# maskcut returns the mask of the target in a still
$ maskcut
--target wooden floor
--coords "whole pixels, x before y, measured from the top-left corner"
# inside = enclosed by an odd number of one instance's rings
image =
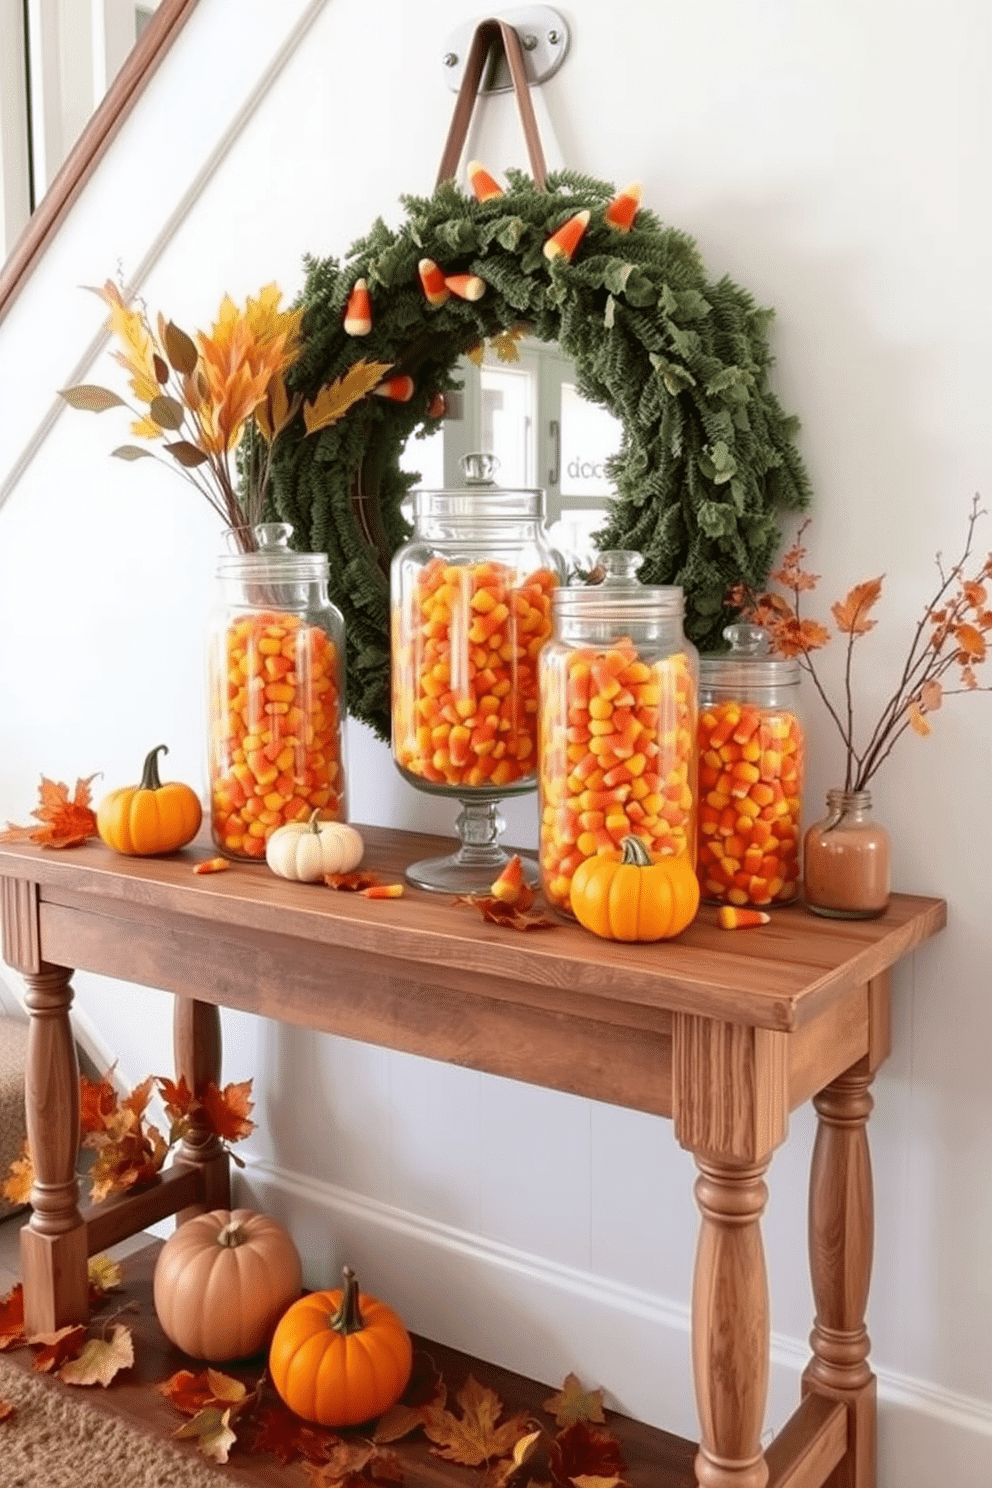
[[[183,1419],[153,1387],[180,1369],[203,1370],[203,1362],[190,1360],[165,1339],[157,1323],[151,1297],[151,1278],[161,1241],[139,1235],[111,1252],[123,1262],[125,1294],[113,1294],[113,1311],[125,1300],[137,1302],[137,1311],[125,1313],[121,1319],[134,1333],[136,1365],[120,1374],[107,1388],[86,1390],[87,1403],[122,1419],[148,1435],[168,1440]],[[688,1488],[695,1483],[693,1470],[694,1444],[608,1412],[606,1429],[618,1438],[627,1466],[623,1480],[633,1488]],[[452,1398],[469,1373],[497,1392],[509,1415],[523,1409],[553,1434],[555,1421],[541,1408],[550,1393],[547,1387],[425,1340],[414,1339],[419,1359],[427,1354],[440,1371]],[[485,1471],[446,1463],[431,1453],[429,1444],[419,1431],[393,1446],[403,1465],[405,1488],[479,1488]],[[304,1481],[299,1459],[286,1466],[269,1454],[252,1455],[235,1446],[228,1464],[216,1469],[230,1482],[260,1488],[300,1484]],[[0,1296],[18,1280],[18,1233],[25,1215],[18,1215],[0,1224]],[[264,1369],[264,1356],[222,1369],[254,1387]],[[23,1347],[6,1353],[5,1358],[30,1373],[33,1353]],[[78,1396],[80,1391],[48,1376],[35,1376],[49,1381],[52,1389]],[[175,1443],[182,1451],[197,1452],[193,1443]]]

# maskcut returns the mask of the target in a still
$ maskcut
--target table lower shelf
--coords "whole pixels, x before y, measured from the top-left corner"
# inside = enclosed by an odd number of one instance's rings
[[[126,1311],[120,1320],[133,1331],[136,1364],[105,1388],[83,1391],[46,1376],[53,1390],[63,1391],[159,1440],[168,1441],[183,1419],[153,1387],[180,1369],[203,1370],[204,1362],[192,1360],[167,1341],[158,1324],[152,1300],[152,1277],[161,1242],[155,1241],[124,1259],[124,1292],[112,1295],[93,1321],[127,1303],[137,1304],[137,1311]],[[609,1411],[605,1428],[617,1438],[627,1467],[622,1477],[631,1488],[694,1488],[695,1444]],[[416,1350],[428,1353],[448,1387],[449,1405],[469,1374],[498,1394],[509,1416],[524,1410],[553,1434],[557,1427],[542,1405],[554,1389],[450,1348],[415,1337]],[[432,1454],[429,1443],[420,1432],[392,1445],[403,1466],[403,1488],[480,1488],[486,1468],[470,1468],[446,1462]],[[286,1466],[270,1455],[255,1455],[235,1446],[228,1463],[218,1470],[226,1479],[250,1488],[273,1488],[302,1482],[299,1462]],[[264,1367],[264,1356],[251,1360],[217,1367],[254,1387]],[[7,1353],[6,1358],[30,1373],[34,1354],[26,1348]],[[195,1445],[176,1441],[176,1447],[197,1457]]]

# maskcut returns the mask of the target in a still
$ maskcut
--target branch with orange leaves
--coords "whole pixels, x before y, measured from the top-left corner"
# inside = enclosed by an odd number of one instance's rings
[[[738,585],[729,591],[727,603],[767,631],[772,651],[796,660],[810,678],[840,734],[846,753],[845,790],[863,791],[909,727],[922,737],[932,732],[926,717],[939,709],[945,697],[963,692],[992,690],[979,685],[975,669],[988,657],[986,634],[992,627],[988,585],[992,578],[992,553],[970,574],[966,573],[979,518],[986,515],[977,495],[972,502],[962,554],[947,571],[939,552],[936,559],[940,582],[914,630],[898,683],[860,747],[856,741],[853,676],[855,643],[875,627],[871,612],[882,595],[883,575],[858,584],[830,608],[837,634],[846,636],[843,706],[833,702],[824,685],[811,654],[829,643],[832,633],[822,622],[801,616],[802,596],[816,588],[819,577],[803,567],[807,549],[801,542],[809,522],[804,523],[772,578],[791,598],[773,590],[755,594]],[[958,668],[960,686],[946,687],[943,679],[952,668]]]

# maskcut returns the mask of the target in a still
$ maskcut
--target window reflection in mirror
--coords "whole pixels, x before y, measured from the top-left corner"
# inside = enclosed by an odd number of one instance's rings
[[[608,410],[583,398],[576,387],[574,366],[556,346],[527,339],[518,344],[519,359],[508,364],[488,350],[481,367],[463,357],[456,374],[464,384],[460,397],[451,398],[451,411],[439,429],[426,439],[410,440],[401,460],[402,469],[419,473],[418,486],[428,489],[462,486],[461,455],[479,449],[492,451],[500,461],[497,482],[504,486],[542,487],[545,491],[547,522],[553,541],[572,568],[591,568],[596,550],[591,535],[601,528],[616,489],[604,470],[608,457],[621,449],[622,424]]]
[[[0,73],[0,179],[3,202],[3,240],[1,256],[9,250],[44,195],[157,8],[159,0],[29,0],[0,0],[3,23],[3,63]]]

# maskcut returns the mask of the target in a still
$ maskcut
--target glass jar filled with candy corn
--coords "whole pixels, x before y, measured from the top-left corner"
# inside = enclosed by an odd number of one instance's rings
[[[742,623],[727,627],[728,652],[700,657],[699,768],[700,801],[697,870],[702,896],[707,902],[763,908],[793,901],[799,893],[804,737],[798,700],[800,673],[798,661],[770,656],[767,634],[761,627]]]
[[[679,587],[640,585],[635,572],[644,560],[638,552],[617,551],[600,554],[598,566],[606,572],[602,583],[560,588],[553,598],[554,635],[540,657],[540,859],[542,888],[551,906],[570,915],[571,880],[581,861],[601,853],[620,858],[620,844],[627,835],[638,836],[653,855],[696,854],[696,741],[698,654],[683,633],[683,593]]]
[[[264,861],[266,841],[275,829],[288,822],[305,821],[317,810],[320,819],[341,820],[346,816],[343,734],[345,708],[343,618],[327,596],[328,562],[327,554],[301,553],[289,549],[290,525],[272,523],[251,529],[256,551],[243,551],[245,544],[232,537],[240,550],[221,556],[217,568],[221,601],[212,618],[208,652],[208,679],[210,715],[209,772],[212,835],[217,848],[229,858]]]
[[[456,823],[461,845],[455,854],[410,865],[406,876],[420,887],[449,892],[485,891],[509,860],[498,840],[504,824],[496,809],[499,799],[536,789],[538,710],[537,675],[539,654],[551,631],[551,597],[563,577],[563,562],[550,545],[543,524],[543,491],[500,488],[494,484],[495,457],[474,453],[463,458],[467,484],[463,489],[413,492],[414,528],[411,540],[394,556],[391,573],[392,643],[392,755],[403,777],[420,790],[461,800],[462,810]]]

